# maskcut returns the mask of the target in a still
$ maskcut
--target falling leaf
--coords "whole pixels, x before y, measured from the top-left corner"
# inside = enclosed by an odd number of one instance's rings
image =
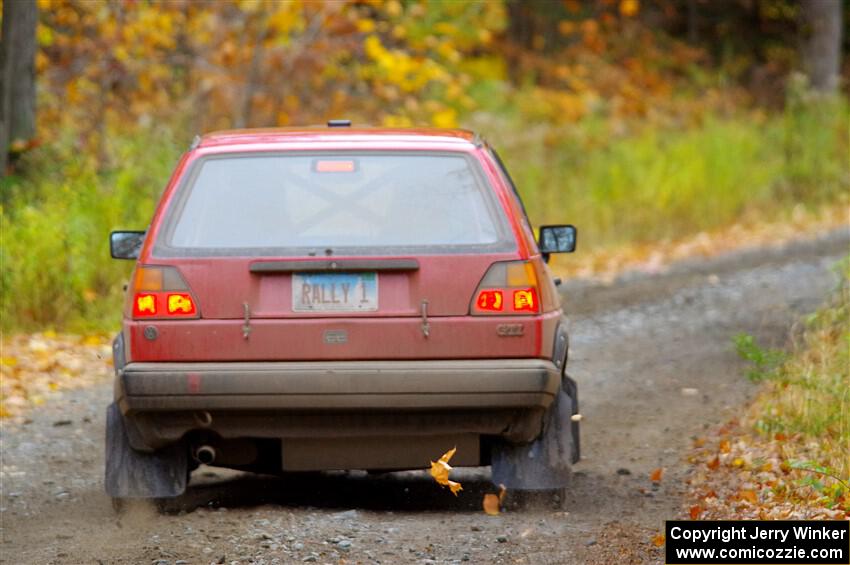
[[[431,461],[431,466],[430,473],[437,483],[448,487],[455,496],[462,488],[461,484],[453,481],[449,480],[449,473],[452,469],[448,462],[456,452],[456,447],[443,454],[437,462]]]
[[[650,480],[653,482],[657,483],[661,481],[663,476],[664,471],[663,468],[656,468],[650,475]]]
[[[697,520],[702,512],[702,508],[700,506],[696,505],[690,508],[689,513],[691,520]]]
[[[652,544],[657,547],[662,547],[665,543],[666,539],[664,534],[658,534],[652,538]]]

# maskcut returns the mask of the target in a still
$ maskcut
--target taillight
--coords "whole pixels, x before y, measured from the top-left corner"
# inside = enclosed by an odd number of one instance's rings
[[[132,283],[128,290],[129,308],[133,319],[199,318],[199,311],[196,302],[188,286],[176,268],[172,267],[144,266],[138,266],[134,273]]]
[[[548,288],[553,285],[548,278],[538,277],[538,269],[544,269],[541,262],[539,266],[533,261],[496,262],[490,267],[476,290],[470,309],[473,315],[511,315],[532,314],[554,310],[558,306],[554,299],[554,288]]]

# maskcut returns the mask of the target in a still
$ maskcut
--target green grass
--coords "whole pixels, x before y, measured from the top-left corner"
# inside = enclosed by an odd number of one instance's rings
[[[27,178],[8,178],[3,181],[0,214],[0,314],[3,329],[21,330],[51,328],[84,331],[116,328],[122,306],[123,286],[132,267],[131,262],[112,260],[109,255],[108,234],[113,229],[145,229],[150,219],[158,196],[164,187],[180,152],[167,133],[150,133],[136,137],[116,137],[110,148],[111,164],[99,170],[91,159],[72,150],[70,142],[48,149],[39,149],[23,166]]]
[[[765,117],[747,113],[732,117],[706,116],[699,124],[678,127],[654,125],[648,120],[626,134],[612,135],[610,125],[591,116],[576,124],[529,123],[502,112],[499,119],[471,120],[500,152],[517,183],[535,224],[567,221],[576,224],[581,232],[581,250],[674,238],[721,226],[752,214],[770,219],[800,203],[811,205],[844,199],[849,192],[847,102],[790,100],[786,113]],[[75,151],[70,140],[31,152],[23,166],[24,177],[4,179],[0,185],[0,319],[4,331],[47,328],[86,331],[117,328],[122,302],[122,288],[132,265],[109,258],[107,238],[112,229],[145,229],[156,202],[187,139],[176,142],[171,131],[132,131],[113,134],[107,147],[108,164],[97,166],[91,157]]]
[[[557,129],[544,126],[523,128],[500,125],[492,127],[487,137],[501,153],[524,198],[533,223],[572,222],[579,227],[583,249],[672,239],[727,225],[746,215],[772,218],[800,203],[813,207],[850,194],[850,160],[848,156],[847,105],[841,101],[789,108],[787,114],[764,118],[741,116],[735,118],[707,117],[701,125],[684,129],[647,127],[632,135],[610,139],[586,129],[565,126]]]
[[[775,367],[755,367],[761,378],[768,383],[768,387],[755,404],[752,411],[755,429],[770,437],[780,433],[787,435],[802,434],[802,440],[794,443],[807,452],[788,454],[789,458],[816,459],[809,467],[821,467],[846,480],[850,477],[850,408],[850,256],[839,265],[841,284],[830,304],[818,311],[807,320],[805,333],[800,343],[785,361]],[[817,446],[816,453],[810,453],[808,448],[813,445]]]

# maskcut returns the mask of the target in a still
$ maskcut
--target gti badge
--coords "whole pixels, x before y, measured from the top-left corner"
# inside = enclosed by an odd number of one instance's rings
[[[520,337],[524,335],[524,324],[499,324],[497,327],[497,335],[500,337]]]

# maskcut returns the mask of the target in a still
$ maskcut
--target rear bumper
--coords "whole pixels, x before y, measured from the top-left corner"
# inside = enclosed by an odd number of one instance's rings
[[[206,363],[130,363],[119,370],[115,396],[129,426],[131,443],[138,449],[154,449],[180,439],[187,432],[202,429],[224,438],[251,437],[289,438],[378,437],[459,433],[501,436],[518,442],[533,439],[540,431],[541,415],[552,402],[561,385],[560,370],[551,361],[539,359],[500,359],[496,360]]]

